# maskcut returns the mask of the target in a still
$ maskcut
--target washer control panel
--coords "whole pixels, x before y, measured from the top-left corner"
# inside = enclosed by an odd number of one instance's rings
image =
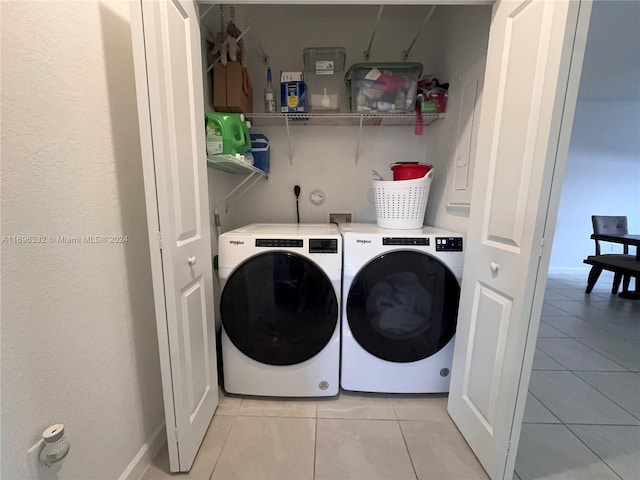
[[[338,254],[338,239],[309,239],[309,253],[325,253]]]
[[[463,252],[463,239],[460,237],[435,237],[436,251],[445,252]]]
[[[285,248],[303,248],[303,239],[266,239],[263,238],[255,240],[255,247],[272,248],[276,247]]]

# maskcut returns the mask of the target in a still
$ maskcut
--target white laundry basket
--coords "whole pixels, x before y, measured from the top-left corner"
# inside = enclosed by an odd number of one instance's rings
[[[433,177],[434,171],[430,170],[424,177],[410,180],[388,181],[382,180],[377,172],[373,170],[373,188],[377,222],[378,227],[390,229],[417,229],[422,228],[431,184]]]

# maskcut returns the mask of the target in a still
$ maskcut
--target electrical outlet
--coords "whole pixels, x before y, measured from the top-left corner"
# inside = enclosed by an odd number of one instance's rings
[[[352,214],[351,212],[347,212],[345,213],[330,213],[329,216],[329,222],[332,223],[351,223],[352,221]]]
[[[309,192],[305,190],[305,185],[303,182],[297,181],[290,181],[289,184],[288,192],[292,195],[294,195],[294,188],[297,184],[301,189],[301,197],[304,195],[308,195]]]

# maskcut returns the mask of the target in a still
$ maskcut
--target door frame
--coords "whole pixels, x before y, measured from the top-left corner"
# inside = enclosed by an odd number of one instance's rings
[[[551,252],[551,246],[555,229],[564,172],[566,163],[582,66],[582,54],[577,62],[572,58],[566,95],[574,100],[565,101],[564,110],[554,116],[555,121],[561,122],[560,134],[551,181],[549,199],[545,216],[543,236],[546,240],[541,248],[541,256],[537,265],[537,272],[524,355],[511,431],[512,447],[506,454],[504,476],[513,472],[531,371]],[[147,219],[149,230],[150,256],[151,266],[162,381],[171,384],[167,322],[165,304],[162,260],[160,246],[157,189],[155,182],[150,118],[148,122],[139,122]],[[586,10],[581,7],[578,17],[578,29],[572,51],[585,48],[592,0],[582,0],[582,6],[587,5]],[[437,0],[400,1],[399,4],[492,4],[492,0]],[[143,112],[150,112],[148,93],[137,87],[138,109]],[[135,44],[144,45],[144,39],[132,28],[133,54],[136,62],[144,53],[135,48]],[[281,3],[303,4],[312,2],[280,0],[259,2],[220,0],[220,4],[265,3]],[[139,2],[132,2],[131,23],[142,24],[142,13]],[[385,2],[381,0],[361,1],[337,1],[325,2],[329,4],[380,4]],[[147,85],[147,74],[134,69],[136,85]],[[165,412],[173,408],[173,398],[163,389]],[[176,442],[175,427],[167,425],[167,438],[169,442]],[[154,239],[152,231],[159,232]]]

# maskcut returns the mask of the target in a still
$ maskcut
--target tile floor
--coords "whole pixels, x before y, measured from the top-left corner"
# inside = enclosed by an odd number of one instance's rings
[[[612,278],[604,272],[590,295],[584,294],[586,275],[550,275],[548,279],[516,465],[516,473],[520,479],[597,479],[640,480],[640,301],[623,299],[610,293]]]
[[[416,395],[365,394],[342,392],[337,398],[317,399],[274,399],[221,395],[220,404],[191,471],[185,478],[220,480],[242,479],[251,480],[346,480],[487,479],[485,472],[446,412],[447,395]],[[144,476],[144,480],[169,479],[167,451],[165,447]]]
[[[405,479],[464,480],[487,479],[486,474],[446,412],[446,395],[379,395],[342,392],[337,398],[298,400],[255,398],[221,394],[220,403],[191,471],[179,478],[214,480],[305,480],[386,480]],[[514,479],[596,479],[637,480],[640,475],[640,302],[610,296],[608,279],[603,275],[591,295],[584,295],[585,276],[553,276],[549,278]],[[146,480],[170,479],[166,446],[142,478]]]

